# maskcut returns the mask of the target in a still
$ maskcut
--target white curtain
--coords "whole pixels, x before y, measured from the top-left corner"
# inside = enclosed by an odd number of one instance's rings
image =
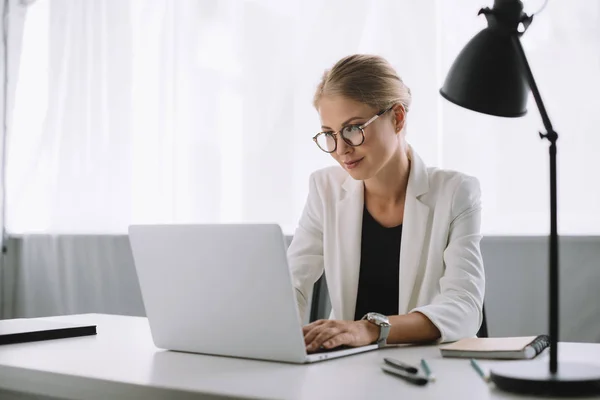
[[[417,42],[404,39],[419,30],[426,35],[429,28],[402,11],[411,3],[392,1],[375,5],[368,2],[339,2],[210,1],[156,1],[40,0],[31,7],[26,24],[22,66],[8,160],[8,227],[11,232],[94,233],[124,232],[131,222],[195,222],[274,221],[292,231],[305,199],[308,173],[333,161],[315,147],[311,139],[320,125],[310,99],[323,70],[345,54],[366,51],[385,53],[417,85],[425,86],[428,90],[416,90],[416,104],[435,100],[435,43],[433,35],[427,43],[428,52],[417,57]],[[435,135],[435,123],[425,117],[426,107],[415,109],[415,137],[420,124],[432,139]],[[433,1],[410,9],[434,21],[436,15]],[[435,160],[435,153],[424,148],[425,155]]]
[[[311,139],[321,124],[311,104],[313,92],[325,68],[349,53],[376,53],[388,58],[412,90],[414,100],[409,114],[408,139],[429,165],[460,170],[477,176],[482,182],[484,207],[483,233],[501,235],[546,235],[548,231],[548,145],[536,136],[542,125],[532,100],[526,117],[518,119],[493,118],[464,110],[441,99],[438,90],[455,55],[486,22],[477,12],[481,6],[492,6],[492,0],[285,0],[37,0],[28,7],[23,33],[21,61],[8,84],[16,90],[7,146],[7,229],[12,236],[21,234],[0,273],[6,291],[2,296],[2,316],[34,316],[80,312],[142,313],[134,269],[123,237],[98,235],[125,233],[129,224],[143,222],[201,222],[268,221],[280,223],[286,232],[292,233],[306,199],[308,174],[333,162],[330,157],[318,150]],[[522,40],[555,128],[559,133],[559,231],[564,235],[600,235],[599,145],[600,105],[600,3],[586,0],[550,0]],[[587,263],[575,258],[564,261],[581,267],[577,276],[593,283],[597,268],[591,255]],[[513,263],[545,272],[546,264],[520,258]],[[528,13],[537,10],[545,0],[525,0]],[[511,286],[494,279],[488,292]],[[595,301],[574,299],[573,310]],[[524,278],[502,270],[501,276],[509,280]],[[539,287],[539,278],[522,284]],[[579,329],[577,323],[564,329]]]
[[[8,263],[5,252],[6,242],[5,218],[6,214],[5,162],[5,146],[8,135],[8,129],[11,125],[17,77],[18,76],[22,35],[26,9],[26,5],[18,0],[0,0],[0,113],[0,250],[0,299],[0,318],[8,313],[11,302],[9,298],[12,291],[12,280],[8,271]]]
[[[323,70],[345,55],[360,52],[381,54],[390,60],[412,90],[415,101],[409,115],[408,139],[429,165],[458,169],[481,178],[484,200],[484,232],[495,234],[546,234],[548,230],[548,184],[547,145],[536,136],[542,125],[532,100],[526,117],[518,119],[494,118],[463,110],[441,99],[437,92],[452,61],[464,44],[486,23],[476,15],[481,6],[491,6],[492,0],[422,1],[217,0],[39,0],[30,6],[26,22],[14,117],[8,145],[7,227],[11,233],[124,233],[131,222],[276,222],[292,233],[304,203],[309,172],[333,163],[310,139],[321,125],[310,101]],[[600,159],[595,156],[600,140],[595,128],[599,125],[600,53],[599,3],[582,0],[565,2],[551,0],[522,39],[555,128],[559,132],[560,230],[563,234],[600,234],[600,187],[595,182],[594,171],[600,171]],[[525,1],[530,13],[544,1]]]

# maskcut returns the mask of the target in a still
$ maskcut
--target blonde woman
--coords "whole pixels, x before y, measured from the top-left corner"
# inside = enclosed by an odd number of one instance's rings
[[[387,61],[379,56],[353,55],[342,59],[324,74],[314,97],[314,105],[320,116],[321,132],[314,136],[315,149],[329,154],[341,165],[316,171],[310,177],[308,198],[288,252],[288,256],[300,314],[304,321],[309,293],[314,283],[325,272],[332,308],[331,318],[314,322],[302,328],[308,352],[337,347],[436,341],[443,342],[474,336],[481,324],[485,282],[483,263],[480,250],[480,223],[481,215],[480,188],[477,179],[458,172],[427,167],[406,141],[406,123],[411,101],[410,91]]]

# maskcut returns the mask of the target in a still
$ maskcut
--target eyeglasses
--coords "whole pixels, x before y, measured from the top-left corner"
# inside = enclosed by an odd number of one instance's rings
[[[336,151],[337,147],[337,138],[339,134],[344,141],[344,142],[350,146],[355,147],[362,145],[365,139],[364,132],[365,128],[379,117],[394,107],[394,105],[378,113],[362,125],[350,125],[344,126],[339,132],[320,132],[312,138],[321,150],[327,153],[332,153]]]

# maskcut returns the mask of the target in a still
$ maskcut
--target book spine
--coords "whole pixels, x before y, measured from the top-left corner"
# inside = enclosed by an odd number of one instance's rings
[[[535,354],[537,355],[543,351],[544,349],[550,345],[550,339],[548,335],[540,335],[532,342],[531,347],[535,350]]]

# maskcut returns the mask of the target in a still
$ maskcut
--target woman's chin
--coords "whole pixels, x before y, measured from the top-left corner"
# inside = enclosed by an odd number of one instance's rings
[[[358,180],[366,180],[369,176],[368,177],[368,172],[366,168],[356,168],[352,169],[346,169],[346,170],[353,179]]]

